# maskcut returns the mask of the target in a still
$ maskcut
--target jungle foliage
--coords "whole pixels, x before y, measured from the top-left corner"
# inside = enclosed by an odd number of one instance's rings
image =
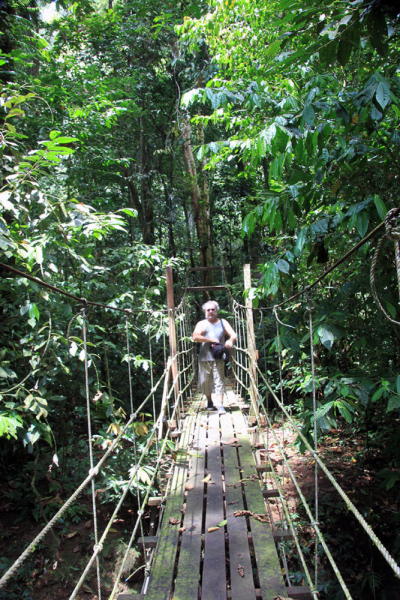
[[[400,189],[400,142],[399,13],[390,2],[361,0],[345,3],[318,0],[175,2],[167,0],[94,1],[43,3],[7,0],[0,9],[1,146],[0,235],[1,261],[40,278],[76,296],[122,308],[152,307],[156,316],[152,322],[142,315],[131,323],[131,357],[125,353],[125,321],[112,311],[93,307],[89,313],[91,397],[103,393],[93,408],[99,445],[107,445],[124,421],[129,402],[125,362],[131,359],[135,373],[135,400],[138,404],[147,392],[149,368],[157,375],[164,367],[162,308],[165,303],[164,266],[172,261],[183,280],[185,267],[223,263],[234,293],[242,290],[242,263],[252,262],[254,303],[262,308],[278,304],[307,285],[385,219],[387,211],[397,206]],[[82,318],[73,302],[3,269],[1,273],[0,427],[2,464],[29,464],[32,478],[38,477],[46,494],[45,472],[49,462],[64,486],[74,438],[83,428],[85,397],[82,354]],[[380,453],[382,487],[399,489],[400,332],[377,308],[369,286],[369,271],[376,240],[372,240],[312,290],[319,435],[344,425],[363,436],[366,445],[357,460],[364,465],[371,448]],[[279,309],[283,350],[285,401],[293,406],[308,433],[312,425],[309,327],[303,316],[308,305],[303,296]],[[398,293],[392,242],[387,242],[377,270],[376,283],[381,302],[392,319],[399,320]],[[264,317],[265,333],[258,329],[261,363],[278,387],[276,324]],[[20,501],[40,519],[37,499],[21,480]],[[153,364],[149,363],[148,336],[153,342]],[[137,432],[145,438],[147,427]]]

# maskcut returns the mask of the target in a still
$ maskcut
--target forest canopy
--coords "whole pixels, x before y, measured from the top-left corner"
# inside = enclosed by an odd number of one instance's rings
[[[95,434],[104,448],[116,437],[129,411],[129,390],[123,374],[128,362],[133,366],[137,407],[147,394],[150,374],[159,376],[165,366],[165,265],[174,265],[177,304],[187,283],[218,284],[216,273],[203,268],[197,280],[187,269],[224,265],[226,281],[235,297],[243,301],[243,264],[251,263],[253,280],[250,292],[256,309],[271,309],[310,285],[352,247],[379,226],[382,237],[387,213],[400,206],[400,27],[398,3],[382,0],[338,2],[327,0],[223,0],[176,2],[168,0],[95,0],[69,1],[3,0],[0,7],[0,143],[1,147],[0,226],[1,279],[0,420],[1,456],[8,479],[18,483],[22,513],[41,519],[40,499],[19,472],[22,464],[45,497],[49,491],[46,475],[49,462],[59,468],[60,494],[76,439],[82,435],[85,404],[82,316],[71,297],[61,296],[23,276],[30,275],[71,295],[107,306],[91,307],[88,329],[90,345],[90,394],[102,393],[95,410]],[[313,423],[310,336],[304,316],[307,308],[313,307],[318,436],[343,428],[360,434],[364,445],[357,460],[364,461],[369,451],[380,454],[376,473],[383,490],[400,493],[399,415],[400,405],[400,311],[395,255],[398,233],[396,212],[382,247],[373,278],[382,311],[371,293],[370,270],[378,235],[372,237],[312,289],[311,297],[300,296],[279,308],[279,340],[272,318],[266,327],[267,335],[256,332],[261,365],[301,422],[302,431],[310,437]],[[144,311],[130,323],[132,357],[124,346],[126,323],[114,308]],[[145,439],[153,417],[145,413],[137,434]],[[280,384],[276,354],[281,342],[284,379]],[[192,297],[194,317],[198,316],[202,298]],[[229,317],[228,299],[221,298],[221,307]],[[45,512],[49,515],[56,509],[49,503]]]

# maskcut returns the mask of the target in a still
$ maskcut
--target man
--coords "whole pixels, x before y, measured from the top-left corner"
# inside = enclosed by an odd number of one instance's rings
[[[225,367],[223,359],[214,358],[211,346],[213,344],[221,344],[230,349],[237,338],[236,334],[232,328],[226,320],[218,318],[219,304],[215,301],[208,301],[202,307],[206,318],[198,322],[193,333],[193,340],[201,344],[199,356],[199,372],[198,391],[207,396],[207,408],[212,411],[214,407],[211,397],[212,392],[217,395],[216,401],[219,414],[225,414],[226,410],[222,407],[225,390]],[[225,336],[230,338],[225,342]]]

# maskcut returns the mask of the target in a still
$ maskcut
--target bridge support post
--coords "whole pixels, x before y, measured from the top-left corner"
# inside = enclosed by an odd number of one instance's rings
[[[172,363],[171,367],[172,377],[174,384],[174,392],[175,402],[179,395],[178,367],[177,348],[176,339],[175,316],[174,296],[173,285],[173,279],[172,266],[167,266],[166,269],[167,304],[168,308],[169,336],[170,356]],[[181,417],[180,410],[180,401],[177,406],[176,417],[177,422],[180,422]]]
[[[253,304],[249,293],[246,298],[247,330],[248,350],[250,355],[249,358],[249,370],[251,375],[250,382],[250,393],[251,403],[250,414],[256,415],[257,419],[259,415],[258,404],[257,377],[256,363],[257,357],[257,353],[255,345],[255,337],[253,313]],[[246,290],[250,290],[251,286],[251,269],[250,264],[244,264],[244,286]]]

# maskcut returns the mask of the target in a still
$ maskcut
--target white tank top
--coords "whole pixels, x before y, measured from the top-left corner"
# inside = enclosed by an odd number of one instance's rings
[[[218,339],[220,343],[224,344],[225,340],[225,335],[223,323],[223,319],[219,319],[218,323],[211,324],[208,320],[206,324],[204,336],[210,338]],[[213,357],[211,349],[211,342],[202,342],[200,350],[198,360],[201,361],[214,361],[217,360]]]

